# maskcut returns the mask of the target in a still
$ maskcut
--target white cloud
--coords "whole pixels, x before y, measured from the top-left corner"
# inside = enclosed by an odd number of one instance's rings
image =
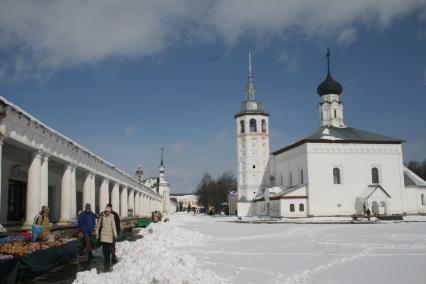
[[[356,41],[358,34],[357,30],[353,28],[349,28],[344,30],[338,35],[337,42],[342,45],[348,45]]]
[[[16,78],[50,73],[62,68],[77,66],[81,64],[92,64],[109,57],[131,57],[157,54],[177,44],[187,43],[191,44],[203,41],[225,40],[230,46],[249,33],[250,38],[264,42],[272,38],[286,39],[296,35],[302,38],[340,41],[346,45],[357,38],[356,28],[361,26],[385,28],[395,19],[426,7],[426,0],[361,0],[355,1],[323,0],[311,1],[306,0],[294,1],[272,0],[266,4],[262,1],[248,0],[230,1],[226,0],[208,1],[178,0],[170,1],[163,0],[149,1],[124,0],[86,1],[81,0],[71,1],[64,0],[52,1],[23,1],[5,0],[0,3],[0,49],[9,50],[13,55],[0,59],[2,64],[9,64],[5,69]]]

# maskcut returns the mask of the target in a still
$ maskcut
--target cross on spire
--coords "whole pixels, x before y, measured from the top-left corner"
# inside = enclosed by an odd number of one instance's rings
[[[330,72],[330,55],[331,53],[329,48],[327,48],[327,54],[326,52],[327,62],[327,70],[329,74]]]

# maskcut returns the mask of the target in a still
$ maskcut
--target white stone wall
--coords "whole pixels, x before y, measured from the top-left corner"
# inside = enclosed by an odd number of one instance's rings
[[[409,214],[426,213],[426,188],[412,187],[405,187],[403,190],[403,213]],[[425,200],[425,205],[422,205],[421,196],[423,193]]]
[[[298,185],[303,183],[307,183],[308,172],[307,161],[307,148],[306,144],[297,147],[288,151],[275,156],[274,160],[275,162],[274,172],[270,174],[275,176],[275,185],[280,186],[288,187]],[[290,182],[290,174],[292,178]]]
[[[379,171],[380,184],[391,196],[387,211],[388,214],[402,214],[402,191],[404,187],[402,160],[403,162],[401,144],[353,144],[321,143],[307,143],[308,163],[309,205],[309,211],[310,215],[318,216],[325,215],[352,215],[355,211],[354,205],[357,197],[362,190],[372,183],[371,178],[371,167],[377,167]],[[338,167],[341,171],[341,184],[333,184],[333,168]]]
[[[298,198],[296,199],[280,199],[280,211],[281,217],[295,218],[306,217],[307,217],[307,199]],[[294,206],[294,210],[292,213],[290,210],[290,205],[293,204]],[[299,210],[299,205],[303,203],[303,211]]]

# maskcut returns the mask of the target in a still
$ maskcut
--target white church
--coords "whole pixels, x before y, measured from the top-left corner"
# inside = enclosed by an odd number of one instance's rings
[[[403,165],[402,140],[350,127],[344,124],[343,104],[340,97],[343,90],[342,85],[333,79],[330,72],[330,52],[327,52],[328,71],[325,80],[317,87],[317,92],[320,97],[318,108],[320,125],[315,131],[293,143],[271,153],[269,149],[269,115],[265,110],[262,103],[256,99],[256,89],[252,69],[252,57],[249,49],[249,58],[248,83],[246,89],[246,98],[241,104],[239,112],[234,116],[237,130],[238,188],[238,216],[304,217],[319,216],[349,216],[355,214],[362,215],[368,209],[375,215],[381,216],[426,213],[425,197],[426,193],[426,182]]]

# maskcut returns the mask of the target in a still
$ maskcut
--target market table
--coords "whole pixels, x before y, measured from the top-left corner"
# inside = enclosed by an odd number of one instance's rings
[[[74,258],[76,254],[78,244],[77,240],[72,240],[62,245],[40,250],[20,257],[15,257],[12,259],[8,259],[4,261],[0,261],[0,283],[15,283],[19,279],[27,279],[48,272],[58,265],[66,262]]]
[[[59,264],[65,263],[75,257],[77,250],[77,240],[72,240],[63,245],[49,248],[45,249],[29,254],[23,256],[19,258],[20,266],[20,273],[19,275],[20,279],[29,278],[49,271]]]

